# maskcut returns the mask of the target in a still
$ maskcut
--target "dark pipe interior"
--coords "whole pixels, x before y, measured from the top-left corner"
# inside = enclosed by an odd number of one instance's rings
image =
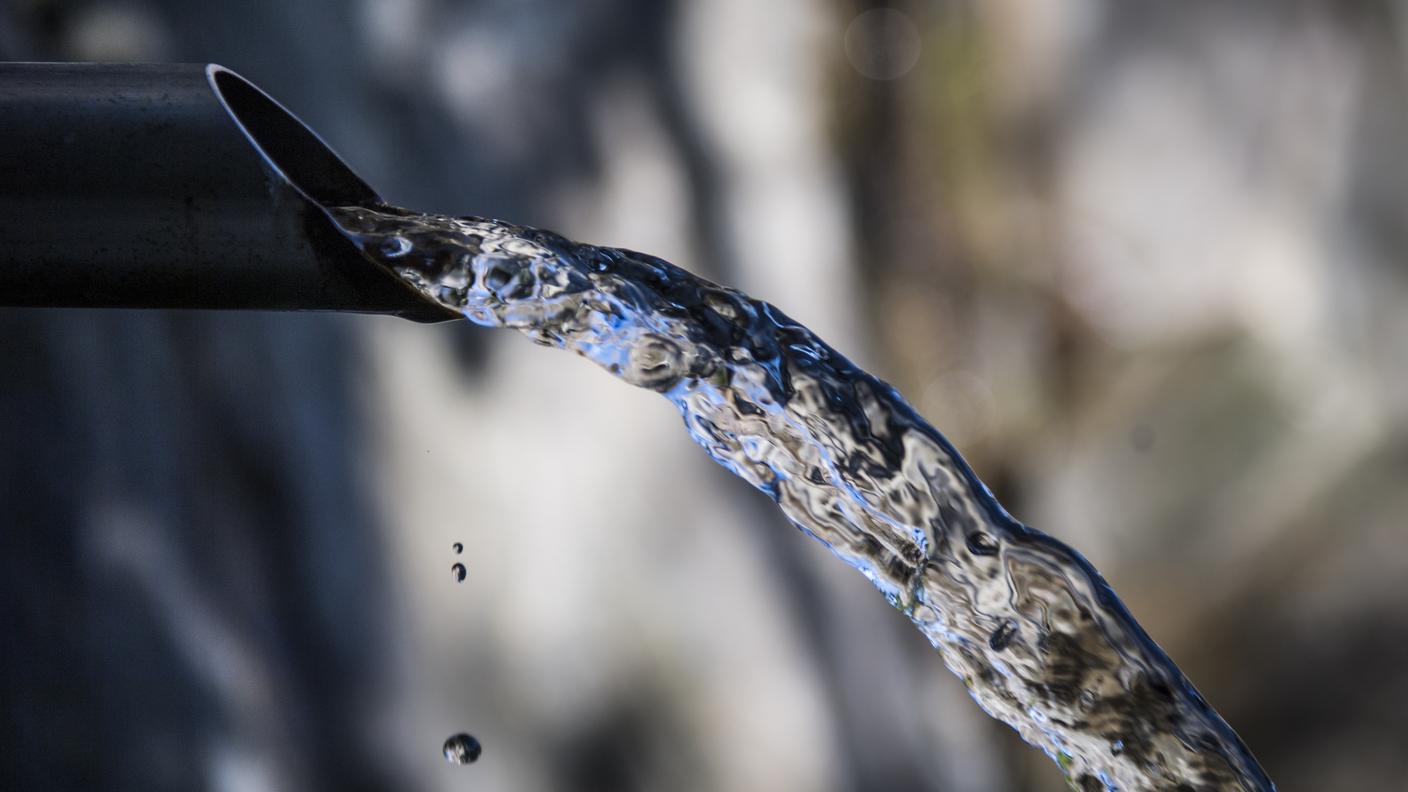
[[[270,96],[232,71],[213,63],[205,68],[209,84],[218,100],[266,163],[304,197],[321,209],[342,205],[366,205],[383,203],[379,195],[355,174],[320,137]],[[400,280],[368,264],[338,232],[324,211],[306,213],[303,231],[326,271],[337,271],[336,281],[354,287],[359,300],[381,312],[392,313],[417,321],[434,322],[457,318],[457,314],[429,304],[413,293]]]
[[[365,183],[311,130],[269,96],[231,71],[212,64],[207,70],[212,88],[229,113],[267,162],[309,199],[323,206],[380,203],[380,197]]]

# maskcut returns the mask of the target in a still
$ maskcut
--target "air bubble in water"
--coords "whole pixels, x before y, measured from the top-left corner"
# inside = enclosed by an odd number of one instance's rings
[[[475,762],[482,753],[482,746],[476,738],[466,733],[460,733],[447,738],[443,746],[443,754],[446,760],[455,765],[465,765]]]
[[[977,532],[970,534],[967,538],[967,547],[972,554],[985,556],[996,555],[998,552],[998,545],[988,534],[981,532]]]
[[[462,582],[465,580],[467,573],[466,567],[460,563],[455,563],[452,567],[452,575],[456,583]]]

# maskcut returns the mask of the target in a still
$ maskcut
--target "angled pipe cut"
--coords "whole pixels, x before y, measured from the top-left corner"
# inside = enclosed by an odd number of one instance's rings
[[[323,207],[352,204],[380,204],[382,199],[306,126],[266,94],[230,70],[213,64],[143,65],[0,63],[0,306],[21,306],[343,311],[388,314],[419,321],[441,321],[458,316],[417,296],[392,275],[364,259],[334,227]]]

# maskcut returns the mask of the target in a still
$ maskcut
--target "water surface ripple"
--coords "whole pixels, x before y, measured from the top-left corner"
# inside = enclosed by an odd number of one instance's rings
[[[330,216],[369,259],[390,269],[427,298],[483,326],[516,328],[537,343],[576,351],[632,385],[658,391],[676,404],[693,439],[721,464],[774,499],[791,521],[865,575],[927,637],[983,709],[1053,757],[1078,789],[1163,790],[1272,790],[1274,786],[1238,737],[1135,621],[1095,569],[1072,548],[1011,518],[944,437],[920,417],[895,389],[861,370],[779,309],[639,252],[574,243],[552,233],[485,219],[426,215],[379,206],[332,208]]]

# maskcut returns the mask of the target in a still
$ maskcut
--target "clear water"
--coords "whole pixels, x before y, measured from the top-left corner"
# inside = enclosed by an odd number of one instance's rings
[[[891,387],[860,369],[775,307],[692,275],[657,258],[624,250],[577,244],[551,233],[484,219],[426,215],[380,206],[332,208],[330,216],[369,259],[390,269],[425,297],[483,326],[516,328],[537,343],[572,350],[633,385],[657,391],[676,404],[691,435],[715,460],[774,499],[792,521],[862,573],[931,641],[980,706],[1055,759],[1077,789],[1270,790],[1274,786],[1238,737],[1139,626],[1094,568],[1072,548],[1011,518],[950,444]]]
[[[442,751],[446,760],[455,765],[465,765],[475,762],[480,756],[482,752],[482,747],[479,741],[471,735],[464,733],[460,733],[447,738],[443,746]]]

